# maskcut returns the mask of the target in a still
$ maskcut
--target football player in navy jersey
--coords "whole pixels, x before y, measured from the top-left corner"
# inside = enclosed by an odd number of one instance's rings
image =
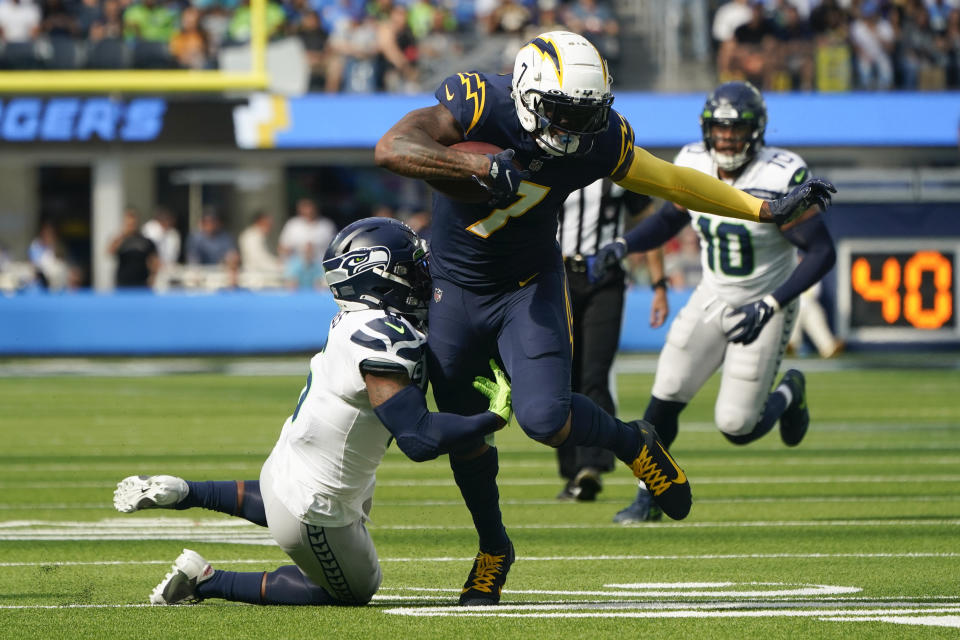
[[[470,415],[483,407],[460,386],[483,372],[491,356],[501,361],[511,379],[515,417],[527,436],[548,445],[600,446],[612,450],[651,491],[654,500],[670,518],[681,519],[690,511],[691,493],[685,474],[662,446],[653,427],[640,420],[625,424],[604,412],[583,395],[571,393],[571,321],[561,256],[556,240],[558,211],[569,193],[607,176],[628,190],[664,198],[688,208],[755,221],[785,221],[829,197],[833,186],[813,178],[779,200],[763,201],[700,172],[668,163],[635,146],[633,128],[615,109],[606,61],[583,36],[558,30],[534,38],[517,53],[513,74],[460,73],[446,78],[436,91],[437,105],[409,112],[378,141],[374,154],[377,164],[401,175],[428,180],[475,180],[490,196],[484,203],[464,202],[437,192],[433,204],[430,267],[434,290],[428,314],[428,371],[439,410]],[[502,522],[496,480],[498,466],[496,449],[477,438],[475,446],[450,451],[451,469],[478,531],[480,551],[460,597],[463,605],[496,604],[515,554]],[[504,151],[487,155],[449,148],[462,140],[491,143]]]

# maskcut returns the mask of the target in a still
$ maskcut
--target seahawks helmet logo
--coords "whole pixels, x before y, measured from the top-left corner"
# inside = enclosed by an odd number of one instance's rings
[[[383,246],[356,249],[340,256],[336,256],[324,262],[324,267],[328,284],[335,284],[352,278],[359,274],[379,267],[384,270],[389,264],[391,256],[389,249]]]

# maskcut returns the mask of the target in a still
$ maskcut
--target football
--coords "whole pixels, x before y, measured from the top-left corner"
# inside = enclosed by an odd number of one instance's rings
[[[473,180],[468,178],[463,180],[426,180],[430,186],[441,193],[452,199],[465,202],[486,202],[490,197],[487,191]],[[503,149],[492,144],[476,141],[464,141],[450,145],[450,148],[473,153],[486,154],[499,154]]]

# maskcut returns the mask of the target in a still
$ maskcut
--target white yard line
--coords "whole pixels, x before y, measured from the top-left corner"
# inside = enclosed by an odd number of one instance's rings
[[[698,477],[692,480],[693,485],[747,485],[832,484],[836,483],[887,484],[897,482],[897,476],[892,473],[888,475],[854,475],[782,476],[759,475],[755,476],[705,477]],[[97,488],[115,488],[117,482],[67,481],[24,482],[8,481],[0,481],[0,490],[53,489]],[[377,487],[453,487],[454,483],[452,477],[439,479],[378,480]],[[498,486],[554,486],[560,482],[556,477],[545,478],[498,478]],[[917,485],[928,483],[960,483],[960,474],[910,474],[910,480]],[[618,476],[605,478],[604,486],[617,486],[636,485],[636,480],[623,474]]]
[[[30,520],[0,521],[0,541],[157,540],[184,540],[200,542],[258,545],[272,545],[273,541],[266,529],[241,520],[190,520],[179,518],[130,519],[113,518],[95,522],[77,522]],[[702,529],[774,528],[817,528],[824,529],[844,527],[919,527],[924,528],[960,525],[960,519],[953,518],[902,519],[827,520],[780,520],[648,523],[631,526],[638,527],[658,527]],[[622,529],[623,525],[611,523],[562,524],[514,524],[511,529],[540,530],[579,530]],[[472,525],[429,525],[382,525],[370,527],[376,531],[428,531],[474,530]]]
[[[701,505],[706,504],[809,503],[813,504],[844,503],[923,503],[960,501],[960,494],[942,495],[824,496],[784,496],[749,498],[697,498],[696,504]],[[37,511],[42,510],[89,510],[112,511],[112,504],[108,502],[94,503],[0,503],[0,511],[7,510]],[[459,507],[463,505],[463,500],[376,500],[375,507],[399,507],[412,508],[435,507]],[[575,503],[561,503],[554,499],[526,500],[502,499],[499,504],[513,506],[570,505]],[[596,503],[620,504],[620,500],[611,499],[601,500]]]
[[[783,560],[877,559],[881,560],[898,559],[951,559],[960,558],[960,553],[950,552],[904,552],[900,553],[778,553],[736,554],[648,554],[545,556],[522,556],[523,562],[586,562],[609,561],[617,562],[630,561],[691,561],[714,560],[734,561],[749,560]],[[171,558],[138,560],[39,561],[0,562],[0,567],[78,566],[165,565],[173,563]],[[444,557],[380,557],[381,563],[457,563],[472,561],[472,557]],[[271,558],[213,558],[208,561],[213,565],[254,564],[270,564],[282,559],[282,555]],[[921,596],[928,599],[933,596]]]

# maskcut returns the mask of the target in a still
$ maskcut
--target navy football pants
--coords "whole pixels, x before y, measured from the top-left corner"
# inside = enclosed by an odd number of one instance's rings
[[[470,415],[487,410],[488,400],[471,386],[477,375],[491,376],[489,361],[492,357],[501,362],[511,379],[514,414],[520,427],[533,439],[544,442],[562,428],[570,411],[571,337],[569,305],[563,268],[558,261],[554,268],[539,273],[523,286],[518,283],[492,293],[480,293],[465,289],[439,277],[433,277],[434,295],[429,308],[428,370],[438,408],[442,411]]]

